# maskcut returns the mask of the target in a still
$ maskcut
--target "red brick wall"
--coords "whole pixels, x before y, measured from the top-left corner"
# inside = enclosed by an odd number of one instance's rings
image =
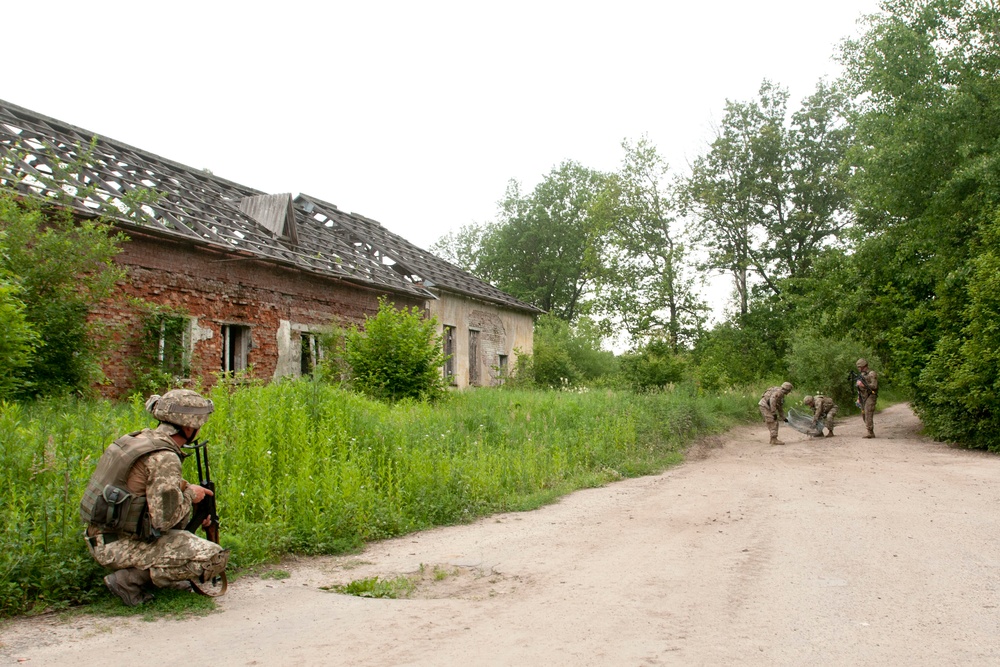
[[[138,351],[130,341],[140,323],[140,311],[128,301],[130,297],[180,309],[197,319],[198,327],[212,330],[212,337],[195,343],[191,361],[191,377],[200,379],[204,386],[211,386],[222,366],[222,324],[250,325],[253,344],[246,361],[253,366],[253,376],[267,381],[273,376],[277,361],[277,330],[281,319],[307,325],[327,325],[336,320],[343,324],[363,323],[364,316],[377,314],[379,296],[385,293],[266,262],[217,251],[203,246],[129,232],[131,238],[115,261],[127,268],[128,279],[119,284],[115,297],[94,311],[93,317],[109,324],[107,334],[113,345],[104,369],[109,383],[100,389],[106,395],[119,398],[133,386],[128,362]],[[423,306],[423,301],[400,295],[386,295],[400,307]]]

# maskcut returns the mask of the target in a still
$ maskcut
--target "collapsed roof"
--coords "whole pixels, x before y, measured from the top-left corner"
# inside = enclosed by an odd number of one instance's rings
[[[0,100],[0,186],[35,196],[68,195],[72,206],[83,215],[109,214],[121,225],[178,238],[367,286],[423,298],[435,298],[432,287],[533,314],[542,311],[507,294],[385,229],[376,221],[340,209],[314,196],[265,193],[172,161]]]

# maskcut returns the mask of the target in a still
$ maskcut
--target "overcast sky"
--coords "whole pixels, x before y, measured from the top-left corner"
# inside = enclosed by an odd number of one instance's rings
[[[621,141],[647,135],[678,173],[706,147],[726,99],[749,100],[766,77],[790,89],[793,107],[812,91],[818,79],[839,73],[832,56],[840,39],[857,34],[857,18],[877,9],[877,0],[702,0],[698,2],[545,2],[438,2],[228,2],[5,2],[0,98],[182,163],[269,193],[307,193],[371,218],[423,248],[465,224],[493,219],[509,179],[517,179],[529,192],[552,167],[569,158],[595,169],[612,170],[621,162]]]

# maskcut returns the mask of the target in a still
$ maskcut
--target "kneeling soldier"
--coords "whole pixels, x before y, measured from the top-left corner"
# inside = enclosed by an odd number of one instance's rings
[[[184,529],[195,505],[212,492],[182,479],[183,445],[193,442],[215,408],[212,402],[191,390],[170,390],[161,397],[154,395],[146,402],[146,409],[161,423],[154,429],[144,429],[118,438],[104,452],[88,485],[80,507],[81,516],[86,525],[85,538],[91,554],[100,564],[114,571],[104,578],[106,586],[129,607],[152,600],[151,587],[187,588],[187,582],[209,580],[224,573],[229,557],[229,551]]]

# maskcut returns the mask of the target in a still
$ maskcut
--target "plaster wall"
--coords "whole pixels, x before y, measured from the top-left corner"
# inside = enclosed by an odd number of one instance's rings
[[[440,290],[438,300],[430,300],[427,305],[428,313],[437,319],[439,331],[443,335],[445,325],[454,327],[455,341],[453,386],[460,388],[471,386],[495,386],[501,382],[498,372],[502,355],[506,357],[507,367],[514,368],[518,351],[528,354],[533,353],[533,333],[534,319],[531,314],[501,308],[495,305]],[[475,354],[470,356],[470,342],[473,335],[478,339]]]

